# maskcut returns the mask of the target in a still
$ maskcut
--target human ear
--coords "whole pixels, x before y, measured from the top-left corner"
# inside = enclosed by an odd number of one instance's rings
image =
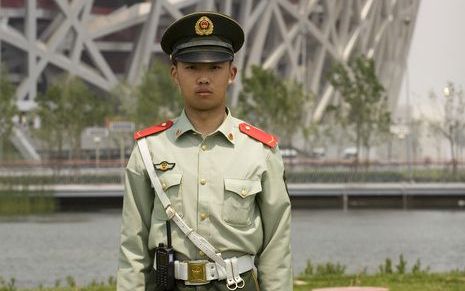
[[[232,84],[232,83],[234,80],[237,74],[237,67],[233,64],[232,63],[230,64],[229,77],[228,84]]]
[[[172,64],[174,65],[171,65],[171,78],[174,83],[178,86],[179,86],[178,74],[176,65]]]

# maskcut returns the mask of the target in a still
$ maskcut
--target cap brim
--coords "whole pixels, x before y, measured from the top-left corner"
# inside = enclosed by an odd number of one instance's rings
[[[174,56],[174,60],[183,62],[192,63],[212,63],[232,61],[234,57],[232,52],[224,50],[206,50],[199,47],[195,48],[196,47],[192,48],[186,49],[178,53]]]

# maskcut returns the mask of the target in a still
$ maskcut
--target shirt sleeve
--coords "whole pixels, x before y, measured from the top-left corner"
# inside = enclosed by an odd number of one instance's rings
[[[264,233],[263,246],[257,257],[257,261],[258,277],[261,290],[266,291],[272,291],[293,290],[293,277],[291,263],[292,260],[291,255],[290,239],[291,225],[291,207],[289,197],[284,179],[284,168],[282,159],[278,149],[276,149],[268,154],[266,162],[267,169],[262,178],[262,192],[258,198],[259,207],[261,212]]]
[[[152,269],[153,267],[153,255],[148,248],[148,237],[150,229],[152,211],[153,207],[154,193],[151,186],[136,143],[125,170],[124,186],[125,186],[122,215],[121,235],[117,276],[117,291],[135,291],[153,290],[148,285],[154,282]]]

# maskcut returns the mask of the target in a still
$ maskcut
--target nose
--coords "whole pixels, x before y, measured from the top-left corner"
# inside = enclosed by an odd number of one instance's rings
[[[208,85],[210,82],[208,77],[206,76],[200,76],[197,80],[198,84],[204,85]]]

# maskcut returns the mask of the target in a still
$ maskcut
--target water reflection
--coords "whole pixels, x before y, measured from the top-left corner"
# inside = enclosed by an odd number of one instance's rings
[[[302,272],[308,257],[315,263],[328,262],[339,262],[347,266],[349,272],[358,272],[367,267],[369,271],[375,271],[387,256],[395,261],[402,252],[411,267],[419,257],[423,266],[430,266],[432,271],[444,271],[458,268],[465,269],[465,212],[419,211],[329,211],[299,210],[293,212],[292,239],[295,273]],[[94,213],[61,213],[44,216],[32,216],[24,218],[0,218],[0,276],[6,278],[15,277],[20,287],[36,286],[40,284],[54,285],[57,278],[63,281],[67,275],[75,277],[78,284],[86,284],[95,279],[101,281],[115,275],[119,241],[120,211]]]

